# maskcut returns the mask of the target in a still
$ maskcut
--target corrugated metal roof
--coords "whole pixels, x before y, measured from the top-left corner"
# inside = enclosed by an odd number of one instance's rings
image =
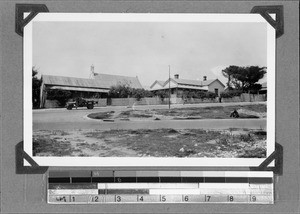
[[[178,86],[176,87],[185,88],[196,88],[203,89],[204,86],[206,88],[203,90],[206,90],[209,85],[215,81],[219,81],[225,88],[225,85],[217,79],[211,79],[204,81],[197,80],[193,80],[181,79],[171,78],[171,81],[176,82]],[[162,88],[165,88],[169,81],[160,81],[156,80],[152,85],[151,88],[157,83],[161,84],[162,83],[163,83]],[[156,90],[158,89],[154,89],[152,90]]]
[[[109,88],[110,86],[106,83],[92,79],[79,78],[71,77],[58,76],[48,75],[42,75],[42,79],[43,83],[47,85],[64,86],[82,87],[89,88]]]
[[[138,79],[133,77],[126,77],[118,76],[112,77],[115,75],[104,75],[103,77],[101,73],[102,78],[100,79],[97,78],[93,79],[78,78],[72,77],[57,76],[49,75],[42,75],[42,79],[43,83],[47,85],[58,86],[67,86],[76,87],[89,88],[108,89],[112,86],[114,86],[120,83],[127,82],[129,83],[131,87],[138,88],[142,88],[142,87]]]
[[[130,87],[135,88],[143,88],[138,78],[139,77],[130,77],[126,76],[114,75],[106,74],[94,73],[94,77],[96,81],[97,80],[102,81],[111,86],[115,85],[124,84],[129,84]]]
[[[199,86],[183,85],[180,85],[176,86],[170,86],[170,88],[174,88],[189,89],[194,89],[199,90],[208,91],[208,87],[206,86]],[[168,87],[163,87],[165,88],[157,89],[151,89],[151,91],[155,91],[165,89],[163,90],[168,90]]]
[[[209,85],[214,81],[217,79],[212,79],[204,81],[196,80],[179,79],[176,79],[172,78],[172,80],[178,83],[178,84],[187,85],[201,86],[205,86]]]

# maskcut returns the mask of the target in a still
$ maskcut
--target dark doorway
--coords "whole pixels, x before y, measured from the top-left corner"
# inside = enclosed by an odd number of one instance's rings
[[[218,90],[219,89],[215,88],[215,94],[218,96],[219,95]]]

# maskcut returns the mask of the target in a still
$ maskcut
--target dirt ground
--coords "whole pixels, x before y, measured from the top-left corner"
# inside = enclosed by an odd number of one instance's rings
[[[140,129],[136,130],[111,130],[107,131],[93,130],[81,130],[55,131],[44,130],[34,131],[33,136],[33,156],[71,156],[102,157],[213,157],[236,158],[265,158],[266,154],[266,132],[262,130],[232,129],[222,130],[181,129]]]

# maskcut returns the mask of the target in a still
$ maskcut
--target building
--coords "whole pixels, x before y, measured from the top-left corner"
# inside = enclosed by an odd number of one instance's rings
[[[184,92],[186,91],[193,92],[200,91],[207,92],[207,91],[216,93],[219,96],[222,91],[223,93],[225,86],[220,80],[216,79],[212,79],[208,80],[206,76],[203,77],[203,81],[198,80],[194,80],[180,79],[178,74],[176,74],[173,79],[172,77],[166,81],[159,81],[157,80],[151,85],[150,90],[154,92],[156,91],[163,90],[167,90],[171,89],[171,94],[174,96],[178,97],[182,97]]]
[[[150,86],[150,90],[152,90],[153,91],[162,89],[165,83],[165,81],[161,81],[157,80]]]
[[[42,75],[41,78],[40,108],[47,107],[45,105],[47,98],[47,93],[51,90],[57,89],[71,92],[73,98],[79,97],[84,98],[106,98],[111,87],[121,84],[126,84],[133,88],[143,88],[137,77],[131,77],[105,74],[93,73],[93,78],[91,79],[79,78],[59,76],[47,75]]]
[[[260,90],[259,89],[259,94],[266,94],[267,92],[267,82],[263,82],[262,84],[261,82],[261,86],[262,86]]]

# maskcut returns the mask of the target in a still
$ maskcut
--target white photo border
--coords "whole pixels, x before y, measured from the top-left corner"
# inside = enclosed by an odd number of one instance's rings
[[[258,167],[266,158],[152,158],[144,157],[140,158],[122,157],[39,157],[33,156],[32,133],[33,135],[32,102],[32,82],[31,75],[27,75],[32,72],[32,60],[33,56],[32,43],[32,27],[34,22],[58,21],[73,22],[234,22],[239,23],[244,22],[263,23],[267,24],[267,95],[267,158],[275,149],[275,81],[276,71],[275,73],[276,40],[275,29],[259,14],[172,14],[163,13],[159,14],[153,13],[136,14],[106,13],[39,13],[24,27],[23,46],[23,109],[24,120],[23,125],[24,151],[40,166],[81,166],[104,167],[177,167],[181,168],[190,167]],[[274,167],[274,161],[269,165]]]

